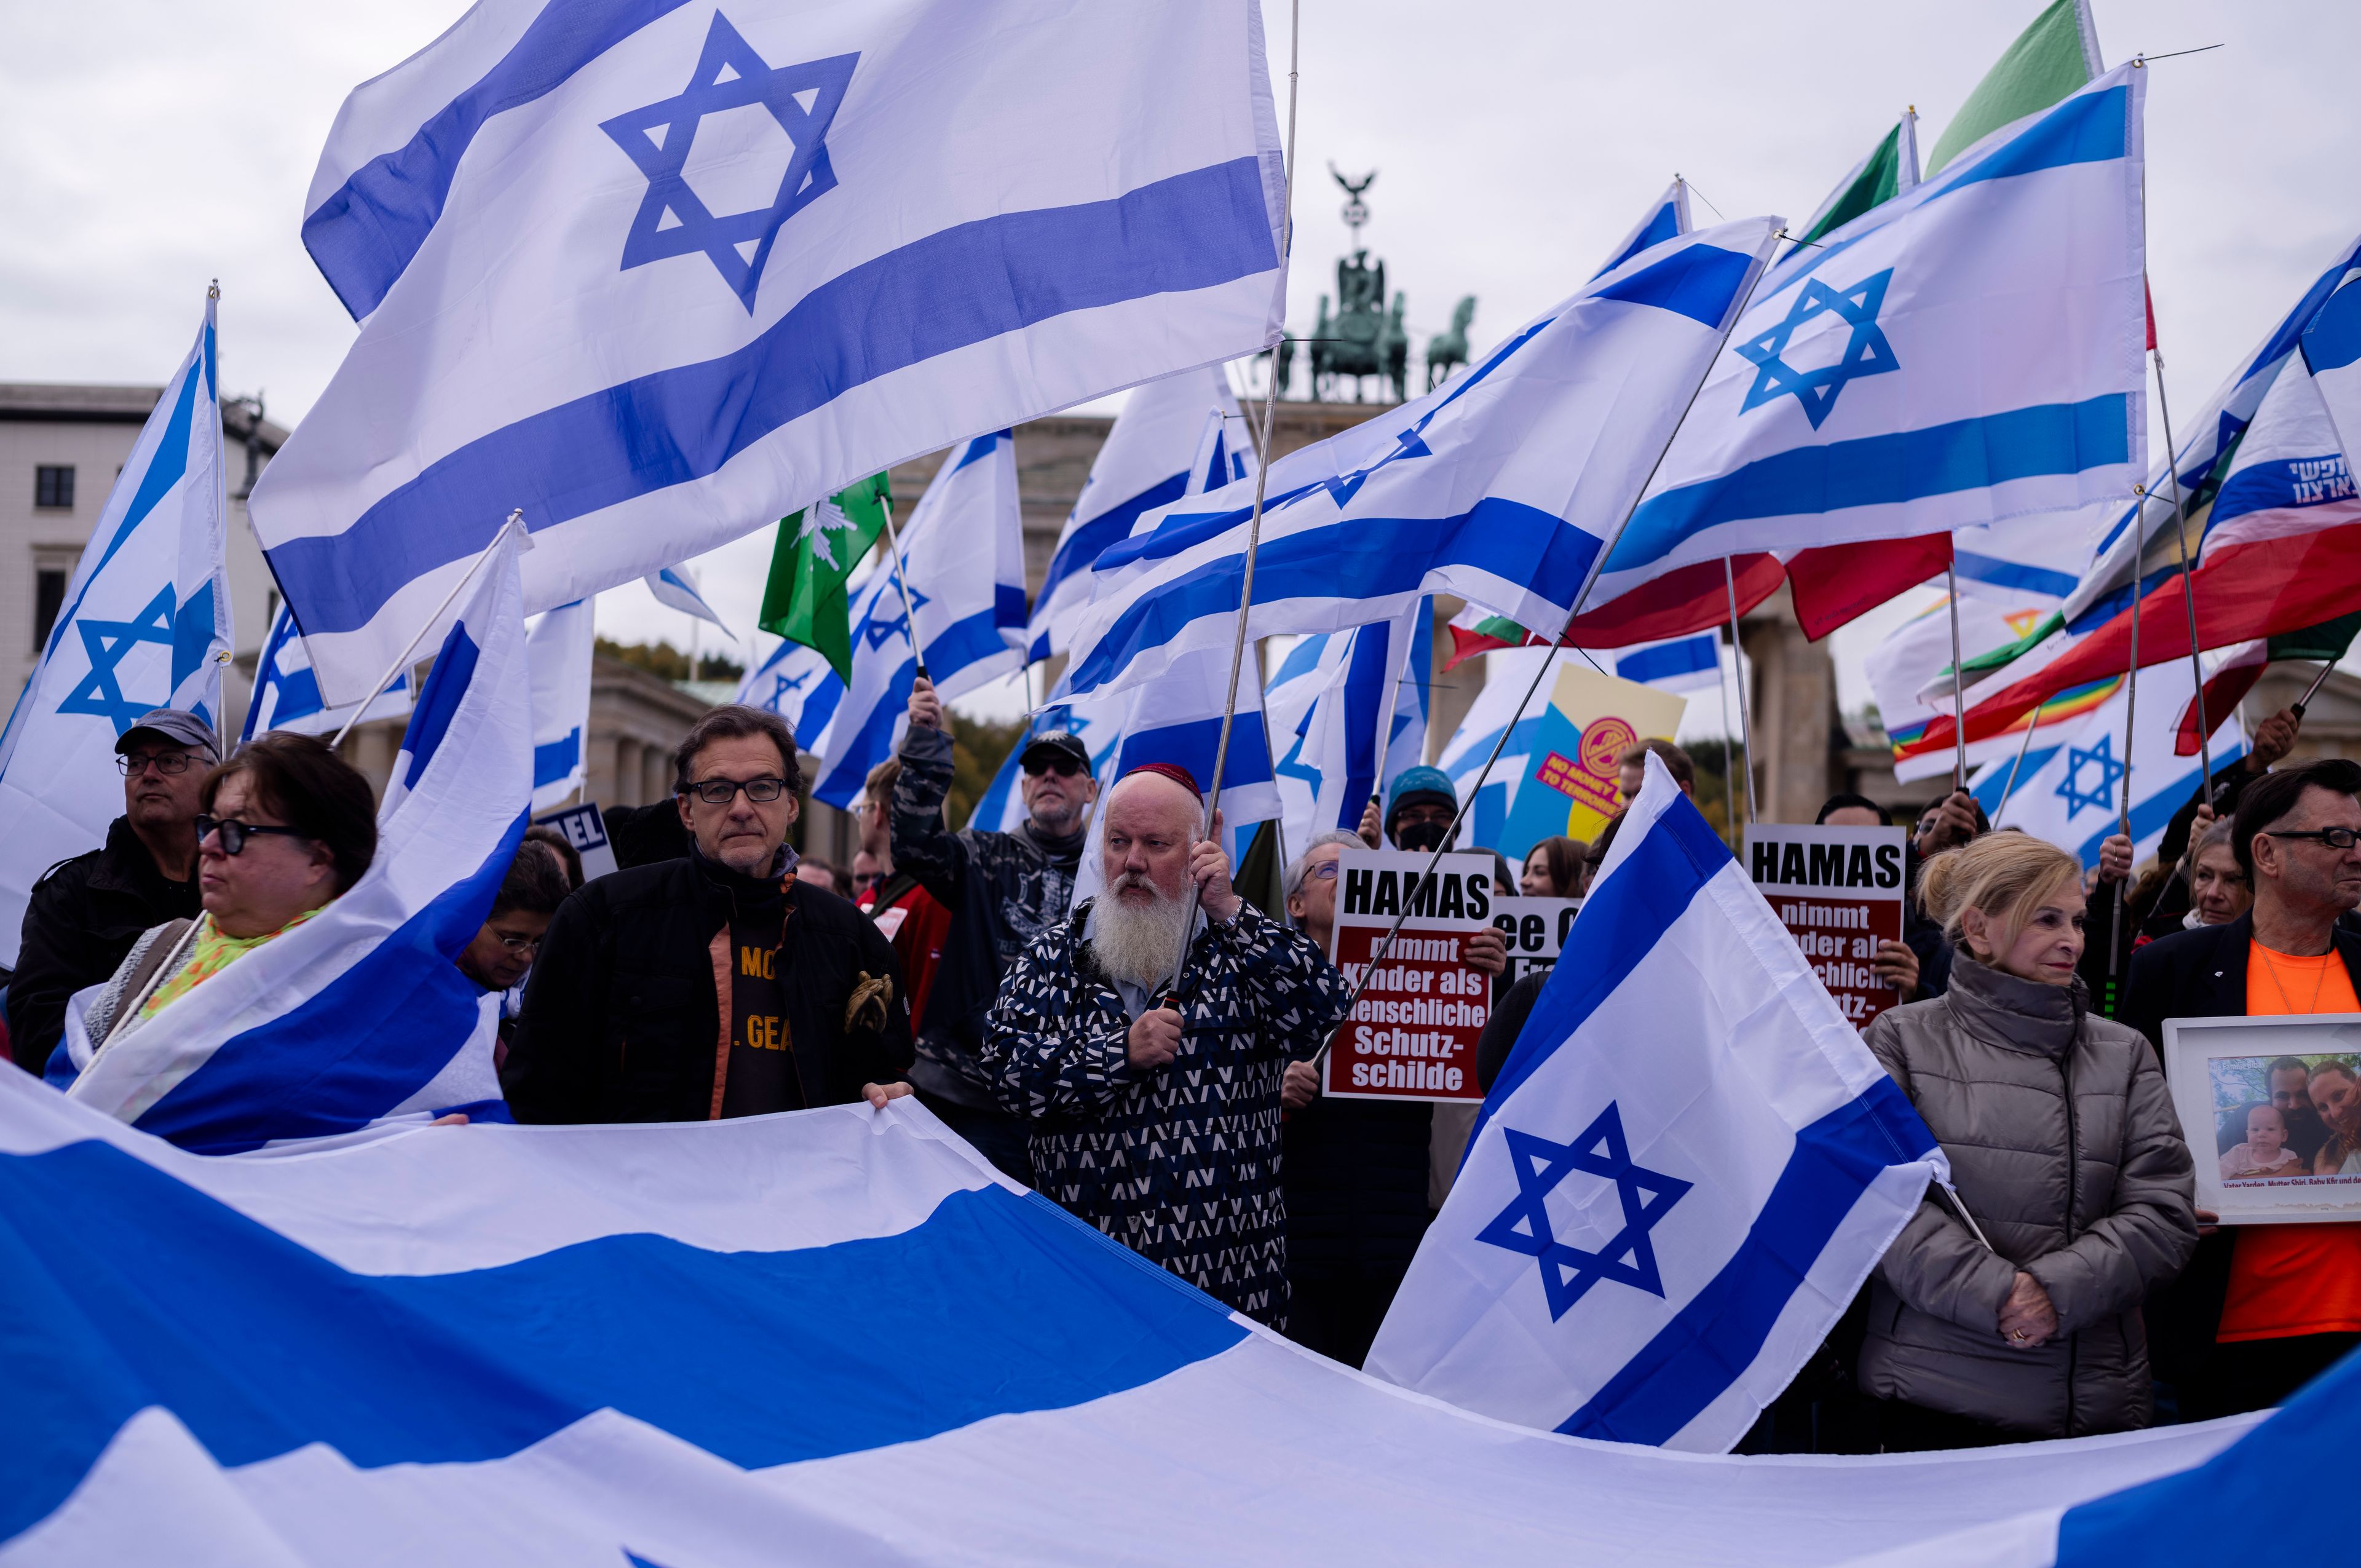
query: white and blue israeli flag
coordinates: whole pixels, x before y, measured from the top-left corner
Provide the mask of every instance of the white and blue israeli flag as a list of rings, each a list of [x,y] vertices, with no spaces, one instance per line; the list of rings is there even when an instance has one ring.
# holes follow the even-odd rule
[[[1372,796],[1381,796],[1398,773],[1424,761],[1433,652],[1433,600],[1423,598],[1395,620],[1301,639],[1282,658],[1265,691],[1265,720],[1279,752],[1273,770],[1282,806],[1282,839],[1296,854],[1320,832],[1356,828]]]
[[[1906,1456],[1698,1456],[1520,1431],[1360,1376],[1279,1339],[1007,1180],[912,1100],[708,1123],[572,1127],[470,1125],[394,1130],[233,1160],[189,1155],[8,1073],[0,1075],[0,1283],[16,1313],[0,1352],[13,1431],[0,1485],[0,1568],[434,1562],[455,1568],[769,1568],[785,1560],[876,1568],[932,1562],[997,1567],[1483,1563],[1512,1568],[1643,1560],[1654,1568],[1839,1563],[1885,1552],[1909,1565],[2218,1568],[2266,1517],[2287,1561],[2333,1563],[2351,1533],[2338,1509],[2285,1509],[2288,1479],[2353,1444],[2361,1368],[2336,1371],[2279,1414],[2066,1442]]]
[[[1772,247],[1777,220],[1760,217],[1676,238],[1642,252],[1526,324],[1444,387],[1270,466],[1248,625],[1250,637],[1316,632],[1392,620],[1427,593],[1453,593],[1528,626],[1560,626],[1674,432]],[[1240,604],[1257,479],[1176,503],[1098,558],[1060,695],[1082,696],[1151,683],[1179,655],[1230,643]]]
[[[526,609],[537,613],[694,557],[909,457],[1153,378],[1261,351],[1282,332],[1284,169],[1255,0],[1104,5],[1087,0],[884,0],[850,7],[763,0],[483,0],[424,50],[354,91],[332,130],[306,200],[303,243],[362,329],[336,375],[255,491],[252,518],[332,702],[354,700],[421,628],[512,508],[546,544],[527,564]]]
[[[345,1133],[387,1119],[458,1111],[505,1117],[492,1057],[497,1003],[456,968],[456,956],[479,930],[530,819],[533,725],[518,559],[522,532],[511,528],[500,535],[438,650],[410,718],[380,807],[375,861],[357,883],[310,919],[242,956],[143,1020],[124,1021],[94,1056],[82,1015],[98,988],[77,993],[69,1006],[66,1038],[49,1070],[72,1100],[189,1149],[225,1155],[282,1141]]]
[[[1932,178],[1784,258],[1766,275],[1607,564],[1590,601],[1595,608],[1675,568],[1751,552],[1778,552],[1936,532],[2130,498],[2145,472],[2145,316],[2142,108],[2147,71],[2131,64],[2100,78],[2045,113],[1989,137]]]
[[[643,583],[660,604],[710,623],[734,641],[736,634],[702,594],[696,571],[685,562],[664,567],[644,576]]]
[[[1619,678],[1671,691],[1688,691],[1718,686],[1721,682],[1719,631],[1700,633],[1614,651],[1599,656],[1600,662]]]
[[[1657,758],[1649,758],[1645,781],[1566,941],[1586,958],[1554,971],[1486,1101],[1459,1174],[1393,1302],[1367,1363],[1370,1373],[1467,1409],[1570,1435],[1719,1453],[1733,1446],[1821,1342],[1947,1163],[1930,1133],[1816,978],[1791,934]]]
[[[330,707],[324,703],[300,631],[288,607],[282,604],[275,616],[258,663],[255,684],[239,739],[241,743],[272,730],[332,736],[342,730],[354,713],[354,707]],[[367,707],[362,722],[402,718],[412,709],[412,672],[404,669]]]
[[[766,657],[743,677],[733,699],[737,703],[771,711],[784,719],[804,751],[814,751],[847,689],[821,652],[801,643],[781,640]]]
[[[1603,277],[1643,251],[1692,231],[1688,199],[1689,192],[1685,181],[1676,175],[1671,185],[1616,247],[1609,258],[1594,277]]]
[[[2361,449],[2361,272],[2348,273],[2302,331],[2302,351],[2319,394],[2342,441],[2341,448],[2350,468],[2361,467],[2353,461],[2356,452]]]
[[[115,742],[147,710],[167,707],[187,709],[222,729],[222,663],[230,656],[231,624],[225,562],[225,521],[214,306],[209,297],[197,339],[161,395],[123,466],[66,587],[61,608],[0,741],[0,966],[15,965],[30,889],[49,866],[101,846],[125,799],[115,760]]]
[[[593,600],[584,599],[545,612],[528,629],[527,642],[533,729],[533,810],[538,814],[561,805],[582,787],[587,773],[587,735],[596,640]]]
[[[1439,751],[1436,765],[1452,779],[1461,801],[1468,803],[1467,819],[1460,839],[1463,843],[1488,846],[1500,842],[1519,795],[1532,780],[1532,747],[1540,731],[1559,669],[1590,667],[1581,651],[1530,646],[1494,650],[1482,655],[1483,684],[1460,723]],[[1518,706],[1531,686],[1536,663],[1546,659],[1552,666],[1521,714]],[[1497,743],[1502,752],[1487,775],[1483,771]],[[1462,664],[1463,678],[1474,666]]]
[[[1114,422],[1060,533],[1032,609],[1028,630],[1027,663],[1039,662],[1067,650],[1072,621],[1089,598],[1088,569],[1105,548],[1127,536],[1144,517],[1196,490],[1216,488],[1250,472],[1251,458],[1235,395],[1221,367],[1192,369],[1136,388]],[[1221,432],[1239,431],[1237,439],[1223,434],[1219,475],[1191,474],[1210,416]]]

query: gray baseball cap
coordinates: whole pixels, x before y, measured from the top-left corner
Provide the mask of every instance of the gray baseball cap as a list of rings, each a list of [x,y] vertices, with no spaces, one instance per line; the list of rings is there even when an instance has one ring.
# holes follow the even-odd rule
[[[222,759],[221,744],[214,729],[200,717],[186,710],[159,708],[148,711],[118,737],[115,749],[119,753],[148,738],[159,738],[176,744],[203,750],[216,763]]]

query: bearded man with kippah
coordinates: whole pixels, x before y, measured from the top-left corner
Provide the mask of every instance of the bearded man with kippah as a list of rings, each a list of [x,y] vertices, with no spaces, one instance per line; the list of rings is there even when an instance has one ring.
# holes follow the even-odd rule
[[[1287,1305],[1285,1219],[1279,1180],[1281,1080],[1288,1060],[1311,1057],[1343,1018],[1348,987],[1314,943],[1244,903],[1232,888],[1216,819],[1211,839],[1198,837],[1203,803],[1194,780],[1180,767],[1153,763],[1128,772],[1108,795],[1103,855],[1105,891],[1044,932],[1009,970],[991,1014],[983,1056],[1002,1105],[1028,1120],[1038,1189],[1100,1230],[1249,1317],[1283,1327]]]

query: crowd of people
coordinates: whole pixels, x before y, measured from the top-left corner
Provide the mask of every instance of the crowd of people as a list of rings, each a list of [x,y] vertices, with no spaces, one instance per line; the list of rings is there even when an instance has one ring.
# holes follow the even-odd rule
[[[1351,987],[1328,957],[1345,850],[1450,849],[1462,819],[1451,779],[1432,767],[1402,772],[1358,825],[1300,846],[1267,909],[1233,885],[1219,831],[1202,832],[1201,781],[1167,763],[1102,780],[1076,737],[1037,734],[1019,755],[1025,817],[1013,831],[949,828],[953,744],[940,700],[918,680],[897,754],[868,777],[849,868],[799,856],[793,845],[804,784],[795,736],[774,714],[732,705],[702,716],[675,750],[672,800],[609,815],[621,871],[589,882],[562,835],[531,828],[456,967],[498,1005],[497,1071],[511,1114],[533,1123],[708,1120],[915,1096],[997,1168],[1231,1307],[1349,1364],[1365,1357],[1468,1136],[1463,1107],[1323,1096],[1315,1059],[1345,1014]],[[1954,1185],[1932,1190],[1837,1329],[1741,1446],[1752,1451],[1946,1448],[2127,1430],[2274,1405],[2361,1341],[2361,1227],[2332,1223],[2224,1225],[2195,1199],[2201,1163],[2229,1179],[2361,1173],[2361,1076],[2349,1058],[2279,1056],[2209,1141],[2177,1118],[2162,1059],[2166,1020],[2361,1012],[2361,763],[2291,763],[2293,714],[2261,725],[2252,754],[2175,818],[2152,865],[2135,869],[2130,839],[2108,839],[2095,865],[1991,821],[1963,791],[1921,813],[1907,841],[1904,938],[1878,948],[1873,968],[1896,997],[1863,1037],[1946,1150]],[[5,1007],[11,1055],[26,1071],[52,1070],[70,1028],[97,1046],[325,908],[371,865],[377,829],[368,784],[318,740],[274,732],[227,753],[201,716],[158,709],[119,738],[125,806],[101,847],[52,869],[34,890]],[[1578,898],[1609,853],[1620,816],[1590,842],[1551,837],[1495,873],[1502,895]],[[1477,1052],[1487,1089],[1511,1056],[1548,971],[1499,989]],[[1691,760],[1659,740],[1620,758],[1627,801],[1652,751],[1692,791]],[[1818,821],[1892,827],[1885,806],[1839,794]],[[1508,945],[1488,928],[1466,944],[1471,968],[1503,975]],[[1104,891],[1070,908],[1087,851]]]

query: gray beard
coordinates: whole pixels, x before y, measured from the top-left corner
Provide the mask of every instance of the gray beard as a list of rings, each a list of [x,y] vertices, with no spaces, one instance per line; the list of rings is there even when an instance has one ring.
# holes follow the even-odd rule
[[[1087,937],[1096,963],[1111,978],[1148,990],[1175,974],[1191,905],[1183,899],[1169,899],[1143,879],[1135,880],[1127,875],[1119,878],[1093,906]],[[1127,885],[1144,887],[1154,895],[1154,903],[1146,906],[1119,903],[1116,894]]]

